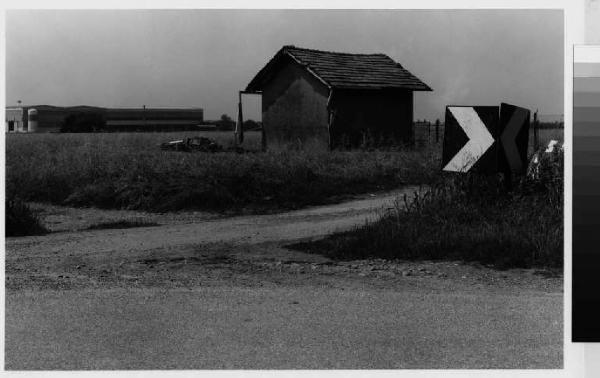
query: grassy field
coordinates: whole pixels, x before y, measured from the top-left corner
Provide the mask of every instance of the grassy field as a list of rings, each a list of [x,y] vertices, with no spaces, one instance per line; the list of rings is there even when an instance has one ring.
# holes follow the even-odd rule
[[[245,147],[255,152],[241,153],[193,153],[162,151],[158,147],[161,142],[197,135],[206,135],[227,147],[232,141],[232,134],[215,132],[185,132],[179,133],[25,134],[7,134],[7,194],[24,200],[78,206],[132,209],[159,212],[193,209],[210,211],[255,212],[296,208],[308,205],[330,202],[333,197],[390,189],[405,184],[429,182],[439,171],[438,153],[429,150],[419,151],[406,150],[392,151],[335,151],[331,152],[299,151],[260,152],[260,133],[246,133]]]
[[[417,150],[292,151],[260,152],[260,133],[247,133],[245,146],[251,152],[195,153],[160,151],[161,142],[197,135],[208,136],[226,147],[233,142],[231,133],[206,132],[185,133],[55,134],[7,134],[7,198],[83,207],[116,208],[162,212],[182,210],[204,210],[234,214],[271,212],[330,202],[349,195],[394,188],[406,184],[425,184],[433,188],[427,194],[399,201],[396,210],[385,214],[381,219],[349,232],[340,233],[319,241],[295,247],[339,258],[380,257],[391,259],[452,259],[473,260],[505,267],[523,267],[540,266],[558,268],[562,265],[563,185],[562,156],[555,158],[553,163],[546,166],[542,180],[522,180],[512,192],[506,192],[496,176],[483,179],[475,175],[447,175],[440,172],[440,145]],[[23,202],[12,201],[15,219],[21,214],[29,223],[20,228],[31,233],[46,232]],[[541,130],[540,145],[544,146],[550,138],[562,140],[562,130]],[[102,227],[123,226],[109,224]]]

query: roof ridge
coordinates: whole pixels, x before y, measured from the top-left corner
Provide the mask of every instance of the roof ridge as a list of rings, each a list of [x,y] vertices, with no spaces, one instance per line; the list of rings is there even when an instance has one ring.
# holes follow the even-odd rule
[[[294,45],[283,45],[282,50],[294,49],[297,50],[309,51],[316,52],[334,54],[341,55],[364,56],[383,56],[390,57],[386,54],[382,53],[353,53],[333,51],[325,50],[321,50],[308,48],[298,47]]]

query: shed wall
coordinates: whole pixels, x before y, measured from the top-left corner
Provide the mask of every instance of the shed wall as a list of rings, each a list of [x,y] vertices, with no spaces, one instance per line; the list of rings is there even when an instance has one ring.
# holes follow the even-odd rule
[[[267,148],[282,147],[293,145],[304,148],[309,147],[321,149],[329,148],[329,128],[327,105],[329,90],[324,84],[308,73],[296,63],[289,61],[265,86],[262,92],[263,132],[264,141]]]
[[[355,146],[369,140],[376,143],[390,144],[395,143],[411,143],[413,132],[413,92],[406,90],[387,91],[383,90],[339,91],[334,91],[331,105],[334,115],[331,130],[332,146],[349,145]]]

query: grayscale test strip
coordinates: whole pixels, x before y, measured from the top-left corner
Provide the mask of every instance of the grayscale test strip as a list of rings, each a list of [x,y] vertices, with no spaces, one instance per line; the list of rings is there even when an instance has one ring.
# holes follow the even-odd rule
[[[600,285],[598,273],[600,266],[600,258],[597,257],[600,238],[598,231],[600,227],[600,59],[593,61],[578,62],[577,46],[575,49],[573,96],[573,229],[573,310],[572,339],[576,342],[600,342],[600,325],[597,320],[600,313],[600,293],[597,289]]]

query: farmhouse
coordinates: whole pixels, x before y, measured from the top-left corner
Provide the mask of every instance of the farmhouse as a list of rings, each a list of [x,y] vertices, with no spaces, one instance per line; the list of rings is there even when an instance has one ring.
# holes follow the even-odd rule
[[[262,93],[263,146],[298,144],[302,146],[317,146],[321,148],[330,148],[342,145],[359,145],[366,137],[376,140],[411,142],[413,131],[413,91],[431,91],[430,87],[385,54],[354,54],[323,51],[288,46],[284,46],[256,75],[242,93]]]
[[[85,106],[61,107],[46,105],[37,105],[33,106],[15,106],[6,108],[6,132],[59,132],[65,123],[68,117],[81,117],[86,120],[93,116],[102,121],[102,131],[137,131],[176,130],[193,130],[203,123],[203,108],[108,108]]]

